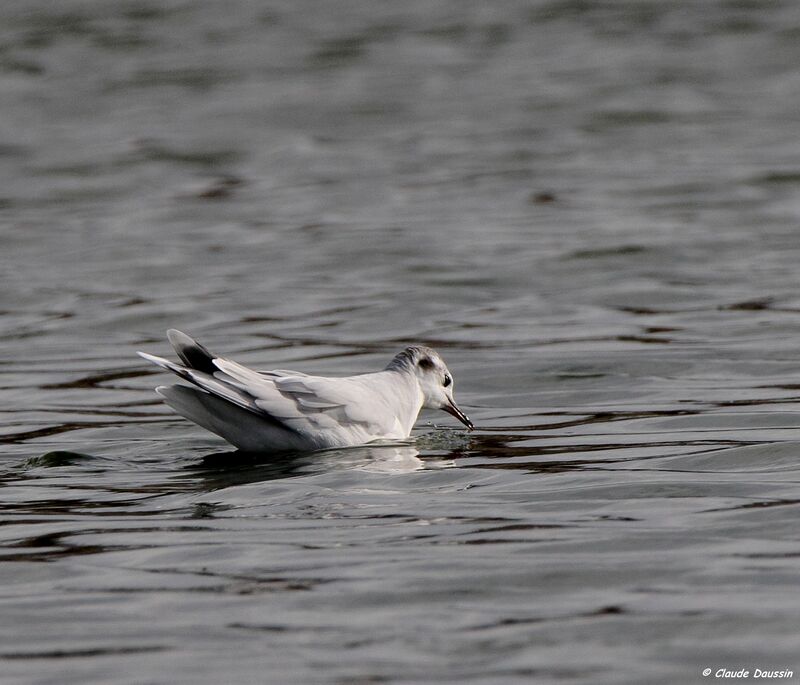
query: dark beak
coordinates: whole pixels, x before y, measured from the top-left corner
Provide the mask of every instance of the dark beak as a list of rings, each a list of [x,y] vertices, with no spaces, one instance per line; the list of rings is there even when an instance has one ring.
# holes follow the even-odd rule
[[[452,400],[449,400],[449,404],[442,407],[442,409],[456,418],[466,426],[469,431],[473,430],[474,426],[472,422],[457,406]]]

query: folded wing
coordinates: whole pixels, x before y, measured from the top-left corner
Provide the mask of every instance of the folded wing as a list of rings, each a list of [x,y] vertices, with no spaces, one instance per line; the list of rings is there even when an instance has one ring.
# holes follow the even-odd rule
[[[329,378],[281,372],[271,377],[243,366],[230,360],[218,358],[213,361],[224,377],[230,378],[237,388],[251,396],[256,407],[295,430],[302,432],[363,432],[366,437],[387,434],[393,426],[393,414],[389,412],[375,412],[375,403],[381,401],[370,386],[368,376],[359,376],[344,378]],[[385,417],[382,426],[377,416]]]

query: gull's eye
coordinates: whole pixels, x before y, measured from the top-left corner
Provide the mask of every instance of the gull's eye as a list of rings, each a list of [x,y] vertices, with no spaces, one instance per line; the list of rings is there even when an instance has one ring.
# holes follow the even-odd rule
[[[449,374],[445,374],[443,382],[443,387],[447,387],[452,384],[452,379],[450,375]]]

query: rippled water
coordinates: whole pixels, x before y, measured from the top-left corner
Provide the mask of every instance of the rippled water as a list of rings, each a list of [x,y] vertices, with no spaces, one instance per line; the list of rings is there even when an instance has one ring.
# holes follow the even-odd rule
[[[799,669],[800,469],[800,268],[799,6],[789,0],[674,2],[334,2],[127,2],[25,0],[0,6],[0,336],[1,523],[0,666],[9,683],[699,682],[703,668]],[[161,406],[151,389],[167,379],[134,356],[137,348],[165,354],[164,329],[175,326],[242,362],[337,375],[379,368],[408,341],[440,348],[457,378],[457,398],[479,428],[468,436],[445,414],[424,414],[412,445],[363,448],[279,459],[241,455]]]

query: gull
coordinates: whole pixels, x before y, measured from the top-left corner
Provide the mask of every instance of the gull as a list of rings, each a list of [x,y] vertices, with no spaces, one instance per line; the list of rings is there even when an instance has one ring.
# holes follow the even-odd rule
[[[398,353],[382,371],[344,377],[323,377],[287,370],[256,371],[234,361],[213,354],[186,334],[171,328],[167,336],[182,364],[140,351],[141,357],[177,375],[193,385],[158,386],[155,390],[174,411],[245,451],[307,451],[355,446],[375,441],[394,441],[408,438],[422,408],[442,409],[455,417],[471,430],[475,427],[453,400],[453,378],[440,355],[429,347],[413,345]]]

